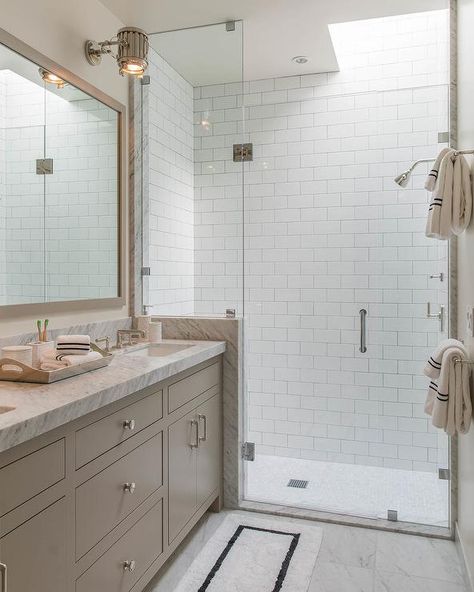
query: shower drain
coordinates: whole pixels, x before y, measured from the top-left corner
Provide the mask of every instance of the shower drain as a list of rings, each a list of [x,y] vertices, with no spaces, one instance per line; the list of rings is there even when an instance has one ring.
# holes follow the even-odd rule
[[[308,485],[309,481],[305,480],[294,479],[290,479],[287,485],[287,487],[306,489]]]

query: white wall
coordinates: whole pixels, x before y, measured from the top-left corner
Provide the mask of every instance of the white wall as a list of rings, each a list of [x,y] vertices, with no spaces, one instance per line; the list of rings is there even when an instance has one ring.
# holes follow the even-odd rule
[[[105,58],[101,66],[94,68],[88,65],[84,57],[83,48],[86,39],[102,40],[113,35],[123,24],[97,0],[84,0],[80,2],[66,2],[59,0],[42,0],[35,2],[28,0],[18,0],[2,5],[2,28],[15,36],[124,104],[128,102],[128,80],[118,75],[116,64],[111,58]],[[47,312],[53,326],[64,326],[68,324],[105,319],[122,318],[128,315],[128,306],[109,309],[86,310],[69,314]],[[13,317],[9,315],[7,319],[2,317],[0,321],[0,331],[3,336],[16,334],[31,329],[38,314],[33,317],[21,316]]]
[[[148,217],[149,239],[148,252],[151,275],[147,280],[148,292],[143,303],[154,305],[153,314],[191,314],[194,310],[194,198],[193,129],[193,87],[153,50],[151,50],[149,71],[151,83],[142,90],[147,93],[148,113],[148,123],[149,169],[146,174],[148,181]]]
[[[460,148],[472,149],[474,145],[474,71],[473,67],[474,55],[474,38],[472,32],[474,28],[474,0],[458,0],[458,72],[457,76],[458,90],[458,144]],[[459,502],[458,524],[468,568],[472,579],[474,572],[474,513],[473,509],[474,491],[474,428],[469,433],[459,438],[459,460],[458,465],[459,491],[458,504]],[[465,322],[466,307],[474,304],[474,268],[473,264],[474,244],[474,223],[458,240],[458,337],[465,340],[471,359],[474,359],[474,340],[466,335]]]
[[[423,362],[439,338],[437,323],[425,318],[426,302],[443,303],[439,282],[428,275],[446,271],[445,246],[424,236],[429,195],[423,188],[423,170],[419,170],[406,190],[399,190],[392,179],[414,160],[438,153],[437,133],[448,129],[447,10],[339,25],[333,31],[341,72],[249,82],[244,88],[245,128],[254,147],[254,161],[245,168],[245,261],[247,361],[250,425],[249,439],[256,442],[260,453],[420,470],[436,470],[440,465],[439,444],[446,451],[446,438],[440,440],[423,412],[427,381],[420,376]],[[196,313],[223,312],[227,306],[239,308],[239,250],[242,234],[241,165],[231,162],[231,147],[241,131],[240,86],[229,84],[196,88]],[[368,309],[368,356],[358,353],[358,309]]]

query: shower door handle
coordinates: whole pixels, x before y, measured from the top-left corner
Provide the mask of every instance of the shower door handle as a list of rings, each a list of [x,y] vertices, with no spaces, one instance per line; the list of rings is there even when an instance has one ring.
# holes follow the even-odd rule
[[[359,312],[360,316],[360,345],[359,350],[362,354],[367,352],[366,341],[366,322],[367,310],[362,308]]]
[[[439,320],[440,326],[440,332],[444,332],[444,315],[445,307],[442,305],[440,305],[439,312],[435,313],[431,313],[431,303],[427,301],[427,309],[426,318],[430,319],[432,318],[436,318]]]

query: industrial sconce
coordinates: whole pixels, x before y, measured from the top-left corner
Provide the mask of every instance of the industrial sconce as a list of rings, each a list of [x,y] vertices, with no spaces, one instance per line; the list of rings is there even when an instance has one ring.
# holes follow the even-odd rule
[[[45,69],[40,67],[38,71],[43,81],[47,83],[56,85],[57,89],[62,89],[67,83],[62,79],[56,75],[49,71]]]
[[[102,60],[102,55],[107,54],[112,55],[117,61],[119,67],[119,71],[122,76],[126,74],[138,77],[142,77],[148,65],[147,56],[148,58],[149,43],[147,34],[141,29],[133,27],[124,27],[118,31],[116,37],[111,39],[100,42],[96,42],[91,40],[86,41],[85,48],[86,59],[90,64],[95,66],[100,64]],[[112,46],[117,46],[117,53],[115,56],[112,51]]]

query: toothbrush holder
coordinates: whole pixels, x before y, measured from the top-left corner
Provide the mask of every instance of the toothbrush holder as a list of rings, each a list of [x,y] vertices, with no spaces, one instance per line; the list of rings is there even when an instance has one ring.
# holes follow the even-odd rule
[[[35,342],[31,342],[28,344],[32,349],[32,366],[35,368],[39,368],[41,364],[41,359],[44,354],[47,350],[55,349],[55,342],[51,341],[41,342],[37,341]]]

